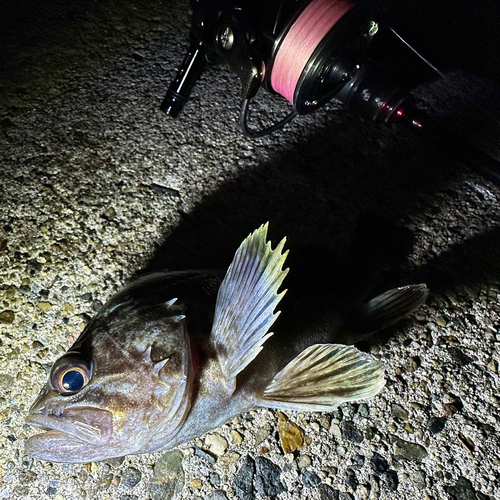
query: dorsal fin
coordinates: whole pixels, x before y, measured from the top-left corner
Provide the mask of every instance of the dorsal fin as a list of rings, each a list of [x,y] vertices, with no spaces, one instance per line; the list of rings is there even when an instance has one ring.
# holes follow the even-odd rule
[[[273,334],[268,331],[280,313],[274,311],[286,291],[277,293],[288,271],[282,269],[288,252],[282,253],[285,242],[284,238],[273,251],[270,242],[266,242],[268,226],[267,222],[246,238],[239,247],[229,268],[219,290],[211,335],[211,339],[218,357],[228,391],[233,392],[235,388],[236,376],[257,356],[266,340]]]

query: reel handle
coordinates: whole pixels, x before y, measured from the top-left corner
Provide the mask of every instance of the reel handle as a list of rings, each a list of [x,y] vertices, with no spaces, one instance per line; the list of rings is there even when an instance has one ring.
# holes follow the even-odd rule
[[[183,108],[190,94],[192,88],[195,82],[203,70],[206,62],[206,49],[200,41],[191,36],[191,42],[184,59],[174,79],[168,88],[167,93],[160,107],[161,110],[171,117],[177,117]]]

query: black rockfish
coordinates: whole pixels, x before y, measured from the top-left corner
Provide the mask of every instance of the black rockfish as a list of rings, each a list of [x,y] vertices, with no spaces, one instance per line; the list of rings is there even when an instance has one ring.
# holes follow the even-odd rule
[[[384,388],[384,372],[382,364],[354,347],[335,343],[336,325],[306,332],[302,336],[278,329],[274,335],[269,332],[279,313],[274,311],[286,291],[279,291],[287,272],[283,267],[288,252],[283,253],[284,238],[274,251],[267,239],[267,223],[247,237],[237,251],[225,277],[215,272],[157,272],[141,277],[113,296],[88,325],[68,352],[55,362],[46,385],[30,411],[26,421],[44,431],[26,440],[26,450],[32,457],[55,462],[89,462],[132,454],[149,453],[174,447],[201,435],[243,412],[260,407],[308,411],[330,411],[342,402],[373,397]],[[363,325],[387,325],[410,313],[425,301],[427,290],[426,285],[411,285],[388,291],[365,304],[360,312]]]

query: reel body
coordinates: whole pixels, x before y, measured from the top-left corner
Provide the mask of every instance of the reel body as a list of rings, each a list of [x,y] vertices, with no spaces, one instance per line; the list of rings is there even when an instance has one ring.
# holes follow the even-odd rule
[[[205,66],[206,59],[216,58],[225,62],[237,75],[241,82],[242,108],[240,122],[247,136],[264,135],[280,127],[294,115],[313,112],[334,98],[339,106],[346,106],[352,101],[359,101],[372,118],[376,119],[381,108],[407,82],[413,83],[423,75],[434,74],[422,60],[400,43],[389,28],[379,20],[380,15],[367,3],[346,0],[192,0],[191,46],[160,108],[171,116],[178,116],[198,76]],[[293,114],[269,129],[252,133],[245,124],[249,103],[261,86],[270,92],[284,96],[293,107]],[[394,55],[400,51],[400,61],[395,61]],[[389,46],[391,57],[384,54]],[[371,106],[364,106],[363,102],[369,102]]]

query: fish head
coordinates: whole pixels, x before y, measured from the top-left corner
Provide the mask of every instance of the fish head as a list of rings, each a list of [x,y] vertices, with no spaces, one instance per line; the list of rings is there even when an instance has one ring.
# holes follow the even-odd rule
[[[44,431],[27,439],[25,446],[29,455],[39,459],[55,462],[78,462],[83,463],[132,454],[151,452],[168,444],[182,426],[189,410],[192,398],[193,373],[190,346],[185,317],[179,313],[179,307],[169,303],[153,307],[139,307],[132,302],[107,307],[92,320],[79,338],[66,354],[56,360],[51,370],[48,381],[30,410],[26,422]]]

